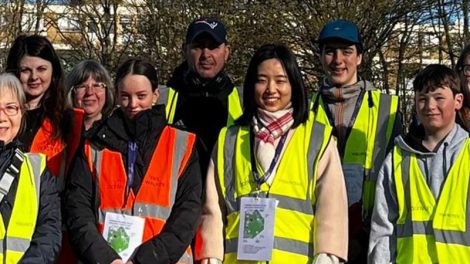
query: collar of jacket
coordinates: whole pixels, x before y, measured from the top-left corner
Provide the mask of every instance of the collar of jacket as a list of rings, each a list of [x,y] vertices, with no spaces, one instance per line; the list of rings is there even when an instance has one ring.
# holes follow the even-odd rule
[[[158,138],[163,129],[167,125],[166,121],[164,105],[155,105],[150,109],[141,112],[132,119],[128,118],[121,108],[117,108],[111,116],[104,120],[100,127],[93,132],[86,136],[93,141],[108,148],[116,150],[122,153],[127,153],[128,142],[133,141],[137,143],[138,147],[146,147],[146,144]]]
[[[213,97],[224,98],[232,92],[234,85],[227,73],[224,70],[217,74],[214,78],[207,80],[201,78],[197,74],[190,70],[186,61],[185,61],[177,67],[174,71],[170,79],[167,84],[167,86],[172,88],[180,93],[185,96],[192,97]]]

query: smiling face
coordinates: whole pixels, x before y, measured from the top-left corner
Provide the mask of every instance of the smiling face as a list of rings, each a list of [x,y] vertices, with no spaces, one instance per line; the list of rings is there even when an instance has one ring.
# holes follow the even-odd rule
[[[27,97],[27,103],[30,109],[36,108],[41,99],[49,88],[52,80],[52,63],[39,57],[30,56],[26,55],[21,59],[19,67],[20,73],[20,80],[23,86],[25,93]]]
[[[255,100],[258,106],[263,109],[271,112],[275,112],[286,108],[291,101],[292,92],[292,88],[285,70],[281,62],[277,59],[268,59],[258,65],[258,69],[257,80],[255,86]]]
[[[362,55],[358,53],[357,46],[338,40],[332,39],[326,41],[323,46],[321,56],[321,60],[323,68],[331,84],[336,87],[343,87],[351,85],[357,82],[357,69],[362,60]]]
[[[202,78],[207,79],[211,79],[215,77],[218,73],[222,71],[228,59],[230,51],[228,46],[224,43],[217,43],[210,35],[204,34],[201,36],[196,38],[192,43],[187,45],[187,56],[188,64],[192,70],[198,74]]]
[[[156,103],[159,96],[159,90],[152,91],[152,86],[149,80],[146,76],[142,75],[132,74],[127,74],[121,81],[118,87],[119,91],[119,100],[121,107],[124,111],[129,117],[133,118],[140,112],[152,108],[152,105]]]
[[[438,132],[449,132],[453,127],[455,123],[456,111],[462,107],[463,95],[460,93],[454,95],[449,87],[440,87],[433,91],[425,92],[417,91],[415,97],[415,101],[417,114],[420,121],[423,125],[427,133],[430,134]]]
[[[74,107],[79,107],[83,109],[87,118],[97,119],[101,118],[101,112],[104,106],[106,99],[106,88],[104,84],[96,81],[93,77],[89,77],[86,81],[78,85],[74,85],[74,97],[73,99]]]
[[[16,137],[21,126],[22,112],[20,108],[20,104],[18,99],[12,90],[3,88],[0,92],[0,141],[2,141],[6,144],[10,143]]]

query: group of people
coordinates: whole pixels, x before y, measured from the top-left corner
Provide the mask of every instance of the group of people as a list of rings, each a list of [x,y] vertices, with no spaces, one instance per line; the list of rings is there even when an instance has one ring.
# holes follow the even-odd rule
[[[199,262],[203,264],[222,263],[437,263],[462,262],[470,257],[470,198],[468,194],[470,175],[470,46],[463,50],[455,71],[443,65],[429,65],[417,74],[413,84],[417,122],[411,125],[407,134],[403,134],[398,97],[382,93],[358,74],[364,49],[358,27],[350,21],[340,19],[326,23],[318,37],[321,62],[325,75],[318,92],[309,96],[295,56],[289,48],[280,44],[265,44],[257,49],[249,63],[242,87],[236,87],[224,68],[231,55],[225,25],[217,18],[199,18],[189,25],[183,47],[184,59],[165,86],[161,86],[154,65],[142,59],[129,59],[118,68],[113,81],[107,70],[97,62],[90,60],[80,62],[65,76],[59,57],[47,38],[35,35],[17,37],[9,52],[5,72],[0,74],[0,263],[187,263]]]

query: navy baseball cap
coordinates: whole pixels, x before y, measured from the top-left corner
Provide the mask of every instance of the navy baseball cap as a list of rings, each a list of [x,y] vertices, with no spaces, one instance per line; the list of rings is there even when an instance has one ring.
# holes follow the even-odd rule
[[[320,33],[318,40],[319,43],[322,43],[328,39],[338,39],[343,40],[349,42],[353,44],[357,44],[362,48],[362,42],[359,30],[356,24],[350,21],[342,19],[338,19],[340,20],[335,20],[328,23],[323,27]]]
[[[203,33],[207,33],[219,44],[227,42],[227,33],[225,25],[220,21],[214,18],[202,18],[194,21],[190,24],[187,30],[186,39],[186,44],[193,43],[194,39]]]

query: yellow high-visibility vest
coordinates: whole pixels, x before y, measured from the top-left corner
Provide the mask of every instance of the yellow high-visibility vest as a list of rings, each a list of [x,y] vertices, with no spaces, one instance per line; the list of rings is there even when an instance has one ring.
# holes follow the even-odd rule
[[[42,154],[23,154],[17,151],[16,155],[22,155],[23,161],[21,165],[18,181],[18,185],[11,216],[6,230],[2,217],[0,215],[0,263],[18,263],[22,258],[24,254],[28,249],[35,230],[39,206],[40,184],[40,177],[45,169],[46,165],[46,157]],[[4,174],[3,177],[9,177]]]
[[[260,191],[258,195],[277,199],[279,203],[275,211],[274,242],[271,263],[312,263],[314,255],[315,221],[315,206],[316,202],[315,191],[317,175],[318,163],[331,137],[332,127],[313,121],[313,114],[309,114],[309,121],[296,127],[279,161],[278,168],[271,186],[266,183],[261,184]],[[253,261],[237,261],[237,246],[239,230],[239,201],[241,197],[254,195],[257,190],[257,184],[252,175],[252,166],[250,156],[250,128],[246,126],[235,126],[222,129],[218,139],[215,177],[223,196],[227,212],[225,230],[225,252],[224,263],[257,263]]]
[[[415,155],[407,152],[403,153],[399,147],[395,147],[393,153],[393,164],[399,213],[396,225],[397,245],[396,263],[467,263],[470,257],[470,199],[469,190],[470,168],[469,164],[470,158],[470,139],[467,139],[450,170],[443,185],[441,193],[437,201],[434,197],[420,169]]]
[[[228,114],[227,121],[226,125],[229,126],[233,124],[235,120],[239,118],[242,114],[242,107],[240,97],[238,91],[236,87],[234,88],[228,97]],[[168,124],[173,124],[175,115],[178,98],[179,93],[175,90],[169,86],[168,90],[168,94],[165,108],[167,120]]]
[[[375,188],[378,172],[387,153],[386,152],[387,147],[393,139],[392,134],[398,109],[398,97],[384,94],[376,90],[371,91],[366,91],[344,148],[344,153],[342,157],[343,172],[345,176],[346,187],[350,204],[358,201],[351,201],[351,194],[355,193],[362,197],[362,205],[364,210],[365,218],[370,217],[374,205],[375,195]],[[317,116],[327,116],[322,98],[314,94],[311,101],[311,106],[314,106],[314,102],[318,100],[316,108]]]

